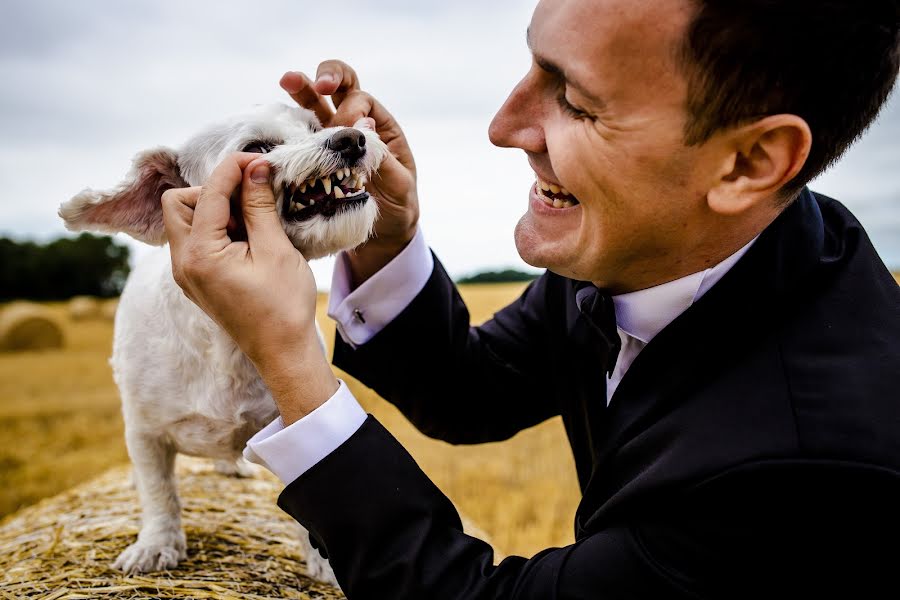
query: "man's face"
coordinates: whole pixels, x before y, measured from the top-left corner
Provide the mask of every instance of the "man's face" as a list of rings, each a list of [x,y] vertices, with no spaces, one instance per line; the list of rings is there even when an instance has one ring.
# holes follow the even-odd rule
[[[518,251],[526,262],[565,275],[623,291],[641,281],[654,281],[654,271],[676,272],[678,257],[690,248],[705,197],[704,182],[695,175],[703,150],[683,145],[683,131],[686,120],[686,81],[677,66],[677,51],[693,12],[689,0],[542,0],[534,12],[527,39],[533,55],[532,67],[511,94],[490,125],[491,140],[499,146],[523,148],[538,179],[566,189],[578,202],[572,206],[553,207],[538,184],[531,188],[528,211],[519,222],[515,234]]]

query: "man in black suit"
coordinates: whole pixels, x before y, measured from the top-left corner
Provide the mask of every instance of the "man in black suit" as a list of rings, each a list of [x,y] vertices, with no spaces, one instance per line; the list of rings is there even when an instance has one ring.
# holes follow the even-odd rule
[[[562,415],[584,496],[575,516],[576,543],[493,565],[489,546],[464,534],[454,508],[375,418],[365,415],[332,373],[314,340],[312,279],[304,261],[284,242],[264,162],[245,155],[228,159],[204,188],[167,192],[164,203],[176,277],[188,295],[224,325],[261,370],[283,417],[249,443],[247,452],[288,483],[278,504],[309,529],[349,598],[725,598],[793,595],[801,597],[896,597],[900,549],[900,292],[854,217],[837,202],[809,191],[804,184],[834,161],[874,118],[894,84],[900,63],[898,2],[719,0],[542,0],[527,32],[535,63],[490,125],[493,143],[524,149],[538,178],[515,236],[523,259],[548,269],[518,300],[481,327],[471,329],[464,303],[419,233],[414,164],[401,130],[380,104],[362,91],[354,71],[341,62],[322,63],[315,84],[300,74],[286,74],[281,85],[328,123],[348,123],[370,115],[393,152],[371,187],[383,210],[375,239],[340,259],[332,309],[340,330],[334,361],[398,406],[423,432],[458,444],[500,440],[555,415]],[[228,197],[239,184],[252,252],[223,259]],[[321,95],[339,105],[333,115]]]

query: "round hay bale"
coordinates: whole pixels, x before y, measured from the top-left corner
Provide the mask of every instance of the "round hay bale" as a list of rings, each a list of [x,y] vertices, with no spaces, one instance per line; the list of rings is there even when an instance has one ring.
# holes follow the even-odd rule
[[[64,340],[62,330],[58,322],[46,308],[37,304],[22,302],[18,302],[9,305],[0,314],[0,351],[42,350],[47,349],[62,348]]]
[[[119,300],[116,298],[105,301],[102,305],[100,311],[101,317],[109,321],[113,321],[118,307]]]
[[[94,319],[99,317],[101,312],[101,305],[97,298],[89,296],[76,296],[71,298],[68,304],[69,318],[74,321]]]

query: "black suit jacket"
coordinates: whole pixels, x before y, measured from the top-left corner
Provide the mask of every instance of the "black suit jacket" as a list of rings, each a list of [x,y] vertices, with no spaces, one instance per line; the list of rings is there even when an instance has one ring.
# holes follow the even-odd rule
[[[462,533],[456,510],[387,431],[372,417],[341,447],[286,488],[278,504],[307,528],[329,557],[348,598],[542,599],[804,597],[899,597],[900,586],[900,291],[856,220],[840,203],[804,190],[717,285],[655,337],[635,359],[606,409],[602,345],[575,305],[576,282],[547,272],[516,301],[482,326],[471,328],[464,303],[438,261],[425,288],[402,314],[367,343],[354,350],[337,339],[334,362],[400,408],[421,431],[456,444],[501,440],[556,415],[562,415],[584,496],[575,516],[576,543],[528,558],[510,557],[493,567],[490,547]]]

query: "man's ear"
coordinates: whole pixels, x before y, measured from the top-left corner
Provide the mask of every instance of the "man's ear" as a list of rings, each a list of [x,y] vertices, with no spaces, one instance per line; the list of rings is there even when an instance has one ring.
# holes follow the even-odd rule
[[[117,187],[107,191],[86,189],[59,207],[59,215],[65,222],[67,229],[75,231],[90,230],[112,233],[123,232],[138,240],[154,245],[163,245],[166,241],[161,202],[161,195],[170,188],[189,187],[182,177],[177,162],[177,152],[167,148],[158,148],[139,153],[134,159],[131,171]]]
[[[736,215],[754,206],[779,198],[779,193],[800,171],[807,160],[812,144],[811,130],[805,120],[796,115],[782,114],[767,117],[725,133],[723,140],[723,160],[715,181],[707,196],[708,205],[715,212],[725,215]],[[777,208],[777,201],[771,205]]]

